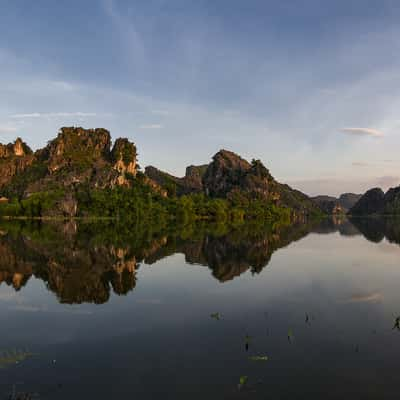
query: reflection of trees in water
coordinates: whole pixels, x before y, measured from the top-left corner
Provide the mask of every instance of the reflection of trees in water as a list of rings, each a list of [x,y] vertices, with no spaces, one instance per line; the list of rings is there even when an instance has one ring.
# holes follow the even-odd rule
[[[230,280],[249,270],[253,273],[259,273],[269,262],[274,251],[304,237],[310,230],[312,226],[302,223],[280,227],[261,226],[256,224],[245,224],[235,228],[218,225],[206,225],[186,226],[180,229],[170,228],[169,232],[144,232],[130,228],[126,229],[109,225],[85,225],[81,227],[74,225],[23,225],[18,227],[16,223],[10,224],[3,229],[0,238],[0,283],[4,282],[18,290],[25,285],[32,275],[44,281],[49,290],[55,293],[61,303],[107,302],[112,291],[119,295],[125,295],[136,287],[136,271],[142,261],[151,264],[169,255],[183,253],[187,262],[207,266],[211,269],[214,277],[222,282]]]

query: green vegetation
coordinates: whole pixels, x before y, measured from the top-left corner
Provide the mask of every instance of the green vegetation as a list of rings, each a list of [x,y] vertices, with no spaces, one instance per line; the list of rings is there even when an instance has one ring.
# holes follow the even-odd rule
[[[46,175],[47,171],[47,166],[43,163],[39,161],[36,161],[26,169],[24,173],[15,175],[11,183],[6,186],[2,191],[2,195],[3,195],[9,198],[17,198],[19,201],[23,198],[25,191],[29,184],[31,184],[41,179]]]
[[[10,202],[0,203],[0,217],[16,217],[39,218],[43,217],[48,212],[54,209],[56,202],[64,196],[64,191],[59,189],[59,190],[50,191],[34,193],[25,199],[14,198]]]
[[[121,187],[110,189],[93,189],[83,186],[77,189],[79,216],[83,217],[112,218],[121,219],[127,222],[140,222],[151,221],[166,222],[174,220],[182,224],[195,220],[206,220],[239,222],[248,219],[290,222],[291,209],[277,206],[266,202],[261,199],[250,199],[243,195],[238,194],[235,198],[230,199],[212,198],[199,194],[184,195],[179,197],[173,195],[166,197],[155,191],[145,183],[143,176],[139,174],[137,178],[131,178],[133,183],[131,188]]]

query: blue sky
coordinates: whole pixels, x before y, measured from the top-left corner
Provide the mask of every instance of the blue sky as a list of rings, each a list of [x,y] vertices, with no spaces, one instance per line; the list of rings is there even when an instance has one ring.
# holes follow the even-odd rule
[[[346,191],[361,192],[372,186],[388,187],[399,184],[400,72],[400,1],[370,0],[294,0],[290,1],[224,0],[94,0],[65,2],[49,0],[0,0],[0,142],[8,142],[21,135],[34,149],[40,147],[55,136],[60,126],[106,127],[114,138],[124,136],[134,140],[139,150],[139,161],[142,166],[152,164],[178,175],[183,175],[185,165],[205,163],[221,148],[233,150],[248,158],[260,158],[277,178],[311,194],[336,194]]]

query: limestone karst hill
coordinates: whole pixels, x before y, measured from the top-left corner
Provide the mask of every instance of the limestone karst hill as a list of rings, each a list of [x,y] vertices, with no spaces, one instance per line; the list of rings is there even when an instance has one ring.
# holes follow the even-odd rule
[[[56,138],[50,141],[47,146],[34,152],[19,138],[13,143],[6,145],[0,145],[0,196],[3,202],[11,201],[17,204],[19,216],[24,214],[28,206],[26,199],[34,199],[29,204],[29,215],[42,216],[59,216],[71,217],[79,215],[79,199],[83,198],[86,205],[86,213],[90,213],[91,201],[108,205],[107,216],[118,215],[122,209],[135,209],[136,203],[141,202],[141,209],[135,211],[139,219],[142,208],[153,207],[152,192],[163,198],[178,198],[184,195],[194,195],[199,194],[210,199],[223,199],[225,203],[216,203],[210,208],[228,207],[233,204],[239,208],[251,208],[254,202],[263,207],[267,205],[274,212],[279,208],[287,208],[303,216],[321,212],[317,204],[304,194],[276,181],[260,160],[247,161],[231,151],[222,150],[215,154],[209,164],[198,166],[188,166],[184,178],[175,177],[151,166],[147,167],[144,173],[140,172],[137,159],[137,150],[135,144],[125,138],[119,138],[112,143],[110,132],[103,128],[89,129],[78,127],[62,127]],[[113,190],[128,190],[139,186],[148,188],[132,197],[126,192],[119,192],[118,196],[112,195]],[[107,202],[107,196],[113,197],[113,202]],[[140,196],[147,198],[142,202]]]

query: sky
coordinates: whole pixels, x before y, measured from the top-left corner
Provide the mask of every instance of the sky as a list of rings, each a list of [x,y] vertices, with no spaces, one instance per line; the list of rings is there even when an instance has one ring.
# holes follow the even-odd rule
[[[152,165],[182,177],[187,165],[207,163],[216,152],[222,148],[234,151],[248,159],[261,159],[275,178],[311,195],[322,194],[337,195],[343,192],[362,192],[377,185],[385,189],[400,183],[400,32],[400,2],[396,0],[274,0],[70,0],[66,2],[50,0],[0,0],[0,142],[7,143],[20,136],[34,149],[42,147],[64,126],[103,127],[109,130],[113,138],[128,137],[138,145],[140,166]]]

